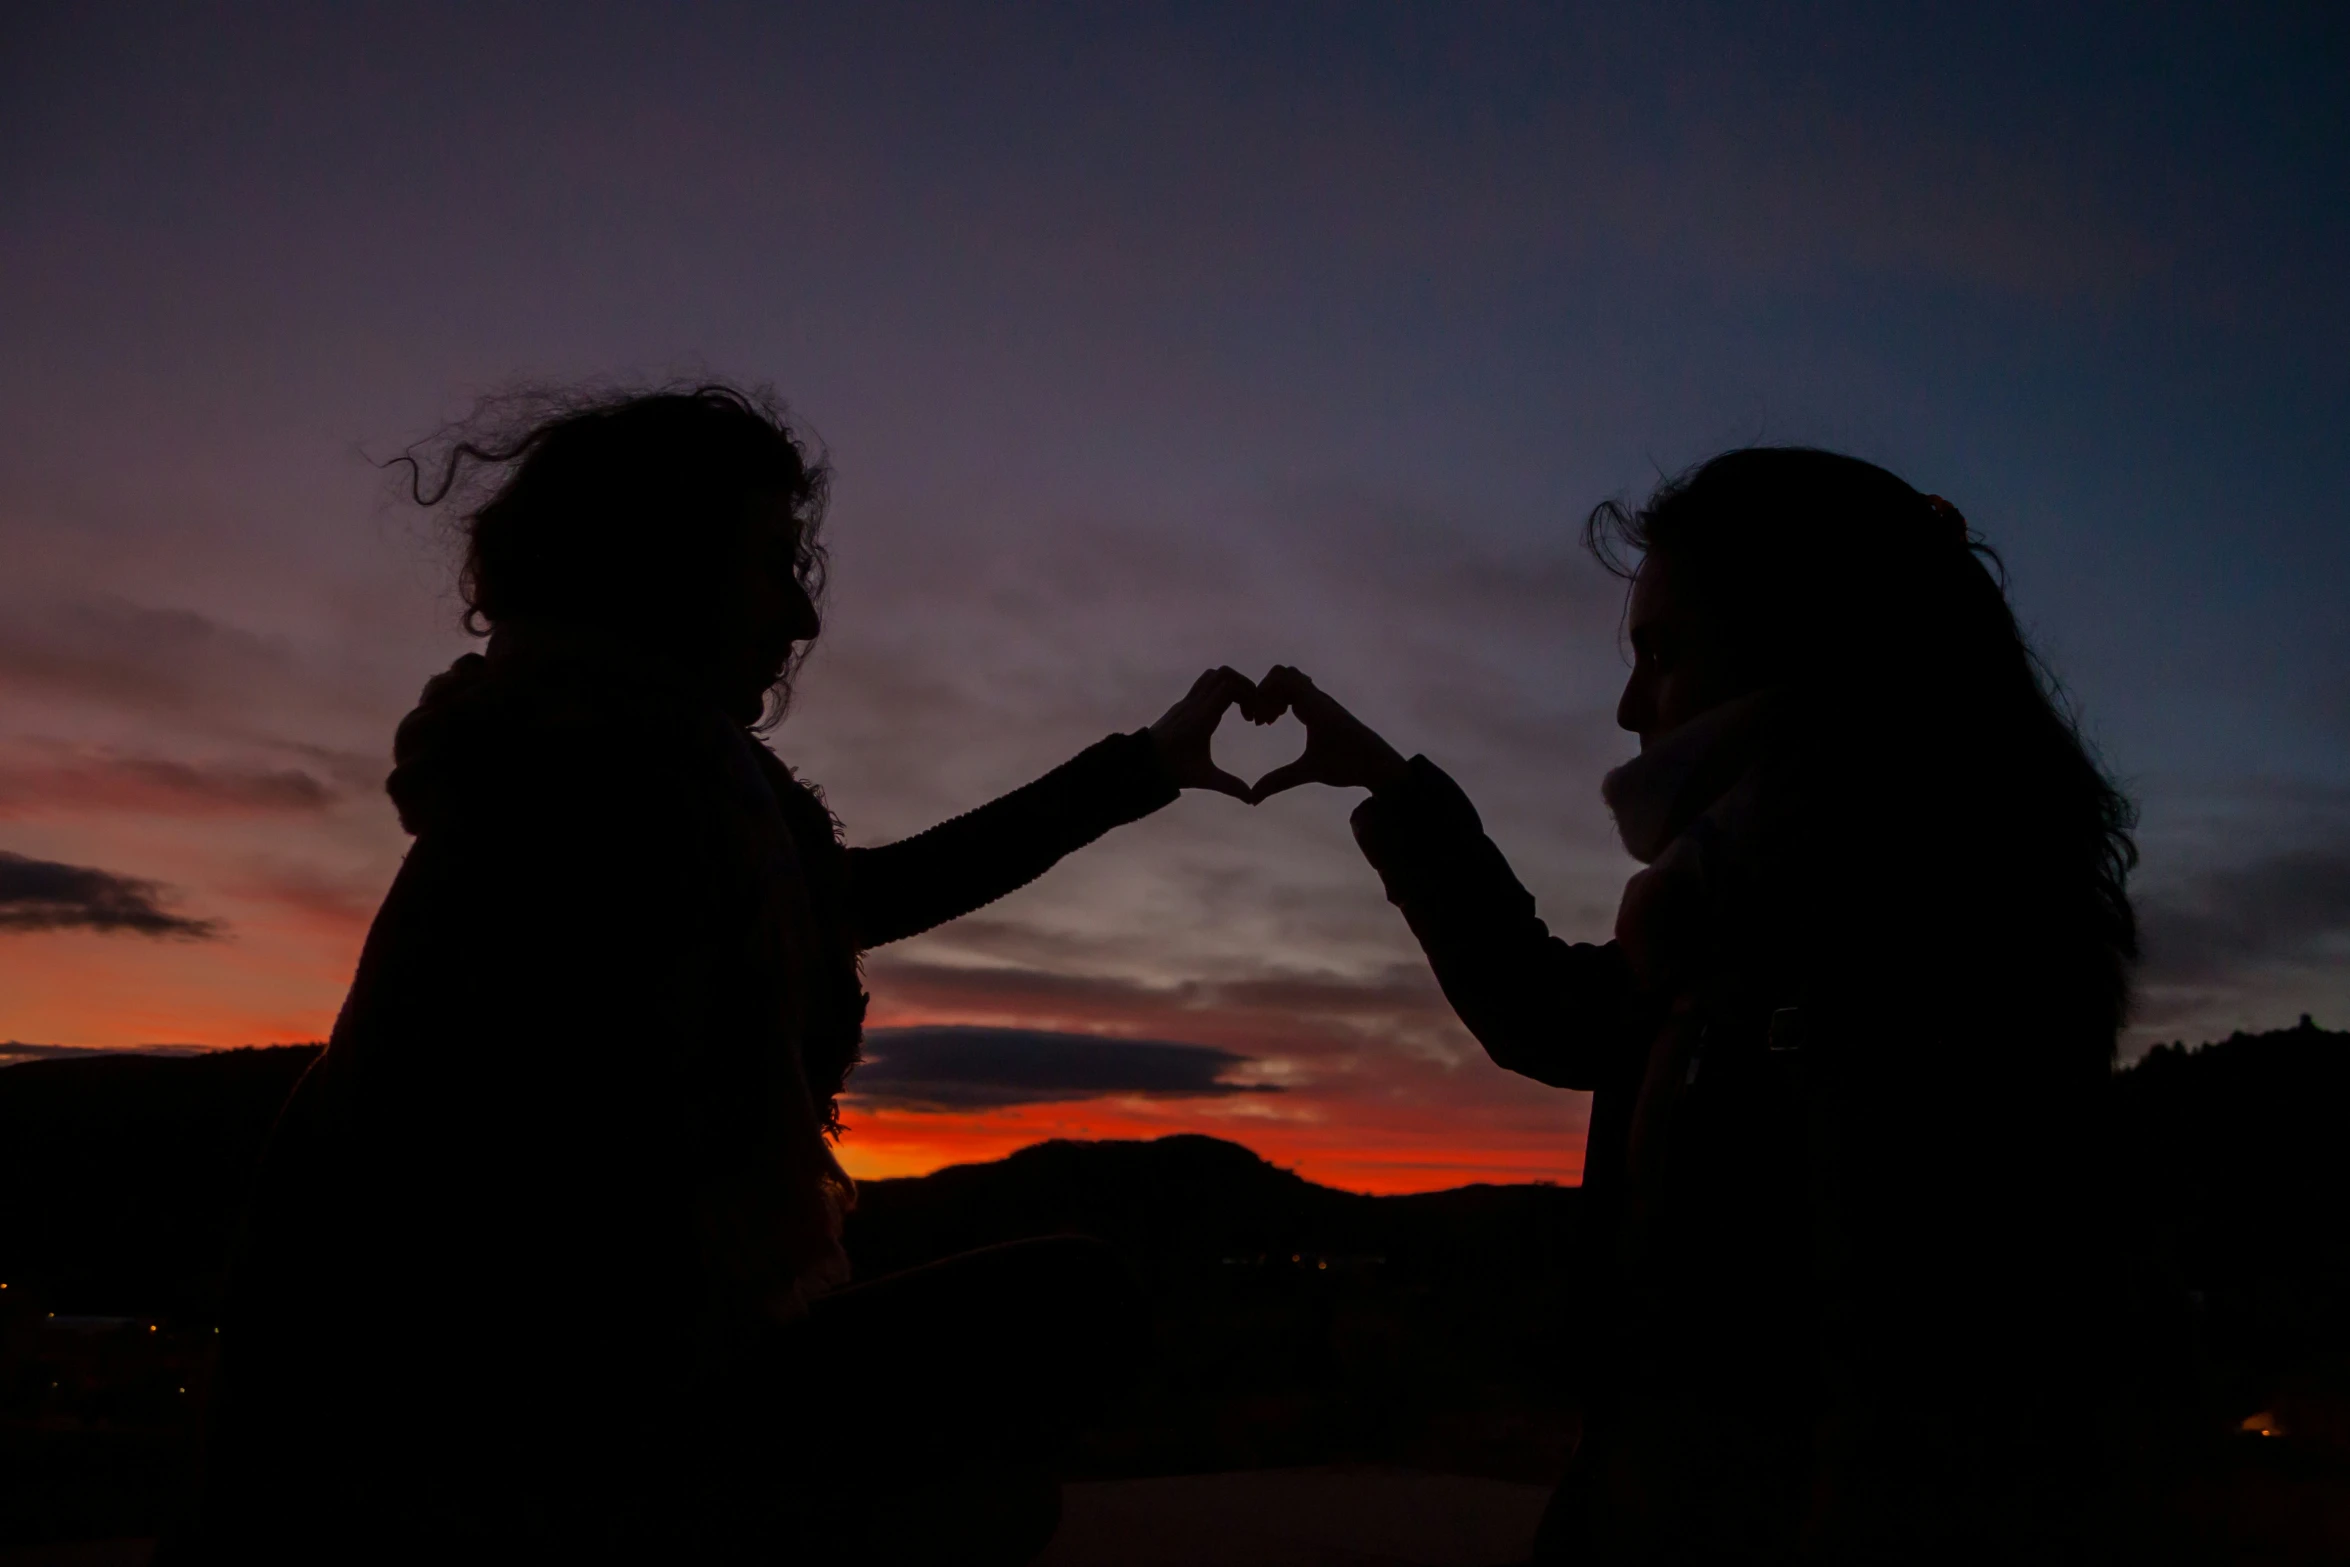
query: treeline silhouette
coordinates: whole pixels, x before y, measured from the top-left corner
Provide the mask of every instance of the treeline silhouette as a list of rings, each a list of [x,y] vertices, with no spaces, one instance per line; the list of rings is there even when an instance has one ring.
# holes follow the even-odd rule
[[[2342,1129],[2350,1104],[2350,1033],[2320,1029],[2305,1014],[2297,1028],[2232,1037],[2197,1049],[2177,1043],[2155,1048],[2114,1079],[2120,1182],[2127,1216],[2142,1227],[2186,1294],[2201,1366],[2217,1410],[2241,1418],[2290,1400],[2304,1406],[2303,1428],[2326,1418],[2316,1406],[2341,1403],[2350,1353],[2350,1144]]]
[[[1554,1478],[1574,1433],[1558,1343],[1580,1197],[1574,1188],[1490,1185],[1416,1196],[1366,1197],[1314,1184],[1226,1141],[1188,1135],[1151,1142],[1046,1143],[990,1163],[865,1184],[847,1239],[859,1272],[870,1276],[1000,1240],[1072,1232],[1102,1237],[1130,1263],[1153,1303],[1158,1352],[1141,1389],[1077,1454],[1080,1474],[1103,1476],[1359,1459],[1393,1461],[1531,1480]],[[319,1047],[286,1045],[183,1058],[116,1056],[40,1060],[0,1069],[0,1318],[0,1453],[14,1473],[0,1508],[0,1539],[143,1530],[163,1504],[168,1451],[184,1447],[199,1412],[206,1352],[245,1191],[277,1108]],[[2338,1130],[2350,1093],[2350,1033],[2301,1027],[2155,1051],[2114,1078],[2119,1221],[2140,1237],[2190,1322],[2214,1420],[2269,1416],[2296,1434],[2342,1443],[2350,1351],[2350,1142]],[[463,1310],[463,1280],[449,1280],[451,1309]]]

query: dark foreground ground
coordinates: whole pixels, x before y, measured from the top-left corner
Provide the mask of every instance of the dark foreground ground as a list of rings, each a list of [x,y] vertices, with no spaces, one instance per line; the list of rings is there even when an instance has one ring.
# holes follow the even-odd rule
[[[1153,1301],[1158,1354],[1132,1400],[1073,1455],[1067,1524],[1048,1562],[1501,1562],[1518,1555],[1576,1431],[1555,1327],[1569,1285],[1579,1193],[1551,1187],[1481,1187],[1415,1197],[1370,1198],[1315,1186],[1229,1143],[1189,1136],[1152,1143],[1046,1144],[998,1162],[866,1186],[848,1239],[865,1276],[999,1240],[1072,1231],[1104,1237],[1128,1259]],[[135,1561],[177,1503],[205,1400],[225,1260],[246,1182],[276,1107],[314,1052],[291,1046],[197,1057],[48,1060],[0,1070],[0,1516],[0,1564]],[[2192,1307],[2215,1432],[2249,1423],[2198,1494],[2178,1499],[2194,1528],[2228,1544],[2218,1559],[2249,1562],[2350,1561],[2350,1141],[2338,1132],[2350,1100],[2350,1036],[2308,1027],[2157,1054],[2115,1080],[2121,1220],[2143,1235]]]
[[[1313,1467],[1072,1483],[1066,1487],[1063,1527],[1036,1567],[1500,1567],[1525,1561],[1548,1493],[1547,1486],[1377,1466]],[[2206,1560],[2241,1567],[2294,1567],[2350,1561],[2350,1527],[2344,1526],[2340,1471],[2247,1441],[2232,1475],[2219,1475],[2179,1502],[2179,1526],[2214,1544]],[[0,1567],[145,1567],[154,1547],[151,1538],[119,1538],[0,1546]]]
[[[1068,1489],[1062,1530],[1037,1567],[1460,1567],[1494,1567],[1525,1560],[1547,1491],[1542,1487],[1476,1478],[1365,1468],[1318,1468],[1072,1484]],[[134,1539],[0,1548],[0,1567],[144,1567],[153,1542]]]

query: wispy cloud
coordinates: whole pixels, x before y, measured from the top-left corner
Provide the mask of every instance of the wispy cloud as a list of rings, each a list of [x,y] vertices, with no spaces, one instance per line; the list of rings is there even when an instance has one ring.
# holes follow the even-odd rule
[[[2305,960],[2330,939],[2350,933],[2350,846],[2324,846],[2278,853],[2248,864],[2204,873],[2173,893],[2146,899],[2141,911],[2150,982],[2170,984],[2205,983],[2239,977],[2244,969],[2259,964]]]
[[[0,818],[107,811],[177,817],[270,816],[317,813],[333,805],[343,791],[304,768],[179,759],[96,750],[52,750],[0,764]]]
[[[2137,895],[2144,959],[2132,1033],[2140,1044],[2157,1037],[2214,1037],[2235,1028],[2274,1025],[2303,1010],[2329,1014],[2343,1003],[2344,961],[2350,958],[2350,817],[2344,816],[2338,790],[2295,795],[2263,789],[2250,796],[2261,820],[2299,828],[2267,849],[2231,862],[2205,858],[2200,870],[2161,881]]]
[[[98,869],[35,859],[0,850],[0,933],[81,929],[109,933],[125,932],[158,937],[210,939],[223,933],[218,922],[177,915],[164,908],[165,890],[157,883]]]
[[[223,688],[251,696],[277,693],[292,663],[291,649],[275,639],[243,631],[194,610],[151,607],[113,596],[93,595],[79,601],[12,610],[0,617],[0,690],[141,710],[176,709]]]
[[[224,876],[222,890],[235,897],[249,899],[291,916],[297,924],[332,937],[355,940],[366,931],[381,901],[391,872],[389,866],[373,865],[332,867],[273,857],[250,863],[242,872]]]

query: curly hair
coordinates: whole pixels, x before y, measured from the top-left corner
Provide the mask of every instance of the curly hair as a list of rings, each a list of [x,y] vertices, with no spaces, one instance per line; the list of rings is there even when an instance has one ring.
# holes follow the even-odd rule
[[[2133,806],[2098,762],[2057,679],[2030,645],[2007,598],[2005,566],[1950,502],[1920,492],[1884,468],[1835,452],[1799,447],[1752,447],[1725,452],[1663,482],[1639,508],[1604,501],[1587,516],[1583,541],[1606,568],[1629,581],[1648,557],[1668,558],[1749,687],[1780,686],[1820,720],[1811,732],[1897,762],[1908,782],[1861,809],[1924,810],[1953,849],[1952,918],[2033,919],[2065,949],[2095,955],[2096,985],[2083,999],[2106,1031],[2107,1049],[2124,1012],[2137,932],[2125,884],[2136,861]],[[2004,876],[2006,911],[1962,884]]]
[[[812,455],[771,390],[707,381],[644,388],[526,389],[486,397],[469,416],[408,447],[385,466],[406,468],[408,497],[421,507],[448,507],[463,544],[458,580],[466,628],[478,636],[511,621],[549,621],[691,641],[708,622],[693,609],[714,602],[739,555],[741,536],[762,503],[779,504],[793,526],[791,571],[814,604],[822,603],[825,557],[819,536],[831,472],[820,453]],[[767,695],[768,722],[781,716],[804,645]]]

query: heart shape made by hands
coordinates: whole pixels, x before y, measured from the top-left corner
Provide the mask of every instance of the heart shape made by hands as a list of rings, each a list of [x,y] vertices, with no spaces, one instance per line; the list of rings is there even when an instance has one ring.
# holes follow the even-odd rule
[[[1306,736],[1303,724],[1291,713],[1285,712],[1268,726],[1251,723],[1235,708],[1227,712],[1212,738],[1212,751],[1216,764],[1251,785],[1274,769],[1298,759],[1304,752]]]

